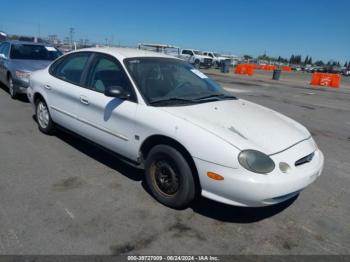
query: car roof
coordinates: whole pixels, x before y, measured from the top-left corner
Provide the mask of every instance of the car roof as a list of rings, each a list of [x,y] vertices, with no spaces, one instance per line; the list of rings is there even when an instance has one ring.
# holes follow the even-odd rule
[[[42,43],[36,42],[26,41],[12,40],[8,40],[3,42],[7,42],[11,44],[25,44],[32,45],[47,46],[51,46],[49,47],[54,46],[48,43]]]
[[[94,48],[85,48],[74,51],[69,53],[69,54],[73,53],[82,52],[95,52],[108,54],[120,59],[139,57],[154,57],[178,59],[178,58],[168,55],[162,53],[154,52],[146,50],[142,50],[134,48],[109,47],[96,47]]]

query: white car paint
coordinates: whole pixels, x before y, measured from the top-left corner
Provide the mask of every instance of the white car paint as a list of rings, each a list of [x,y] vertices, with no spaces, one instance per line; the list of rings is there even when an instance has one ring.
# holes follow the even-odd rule
[[[219,64],[224,61],[228,59],[227,57],[224,57],[220,55],[221,56],[216,56],[216,53],[212,52],[205,51],[204,53],[203,51],[203,54],[212,58],[213,59],[213,63]]]
[[[274,111],[242,99],[211,102],[187,106],[157,107],[147,105],[123,63],[121,63],[135,90],[138,103],[111,98],[87,89],[67,83],[50,75],[47,68],[36,72],[31,75],[28,97],[34,107],[34,94],[41,94],[47,102],[53,121],[133,161],[140,161],[140,149],[144,141],[151,136],[160,135],[172,138],[185,147],[192,157],[197,168],[203,196],[224,203],[243,206],[262,206],[278,203],[292,197],[309,185],[320,175],[323,168],[324,158],[307,129],[293,120]],[[276,167],[271,173],[264,175],[251,172],[241,166],[238,161],[238,154],[245,149],[255,149],[269,155],[275,163]],[[119,48],[94,48],[82,50],[109,54],[122,62],[124,58],[137,57],[164,57],[176,59],[167,55],[140,50]],[[312,153],[316,153],[311,162],[298,166],[294,165],[295,161]],[[223,176],[225,180],[217,181],[209,178],[206,172],[214,172]],[[281,162],[290,164],[290,170],[284,174],[279,168]]]
[[[195,64],[196,61],[198,61],[202,64],[205,63],[205,60],[210,61],[211,65],[214,62],[212,57],[206,55],[200,54],[199,55],[200,51],[192,49],[182,49],[179,56],[178,57],[192,64]],[[188,52],[192,54],[191,55],[187,54],[184,54],[184,52]]]

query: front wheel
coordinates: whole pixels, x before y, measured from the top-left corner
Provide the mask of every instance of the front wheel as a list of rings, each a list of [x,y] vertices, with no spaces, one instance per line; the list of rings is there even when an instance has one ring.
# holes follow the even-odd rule
[[[149,153],[145,163],[146,183],[155,199],[163,204],[172,208],[179,209],[187,207],[195,198],[195,185],[193,175],[190,167],[188,163],[181,153],[173,147],[166,145],[158,145],[153,147]]]
[[[16,99],[17,97],[17,93],[14,85],[13,80],[11,76],[9,76],[8,81],[8,85],[9,93],[12,99]]]
[[[52,134],[54,130],[54,124],[51,118],[49,110],[46,103],[41,99],[38,99],[35,104],[36,104],[36,118],[38,125],[39,130],[44,133],[47,134]]]
[[[200,69],[200,61],[199,60],[195,60],[194,66],[196,69]]]

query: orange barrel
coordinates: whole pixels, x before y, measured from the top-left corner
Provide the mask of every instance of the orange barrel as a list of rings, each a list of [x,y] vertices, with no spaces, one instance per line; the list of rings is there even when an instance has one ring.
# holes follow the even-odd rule
[[[341,78],[340,74],[334,74],[332,79],[331,86],[329,87],[338,88],[340,87]]]
[[[254,67],[252,66],[248,66],[247,69],[247,75],[252,76],[254,73]]]
[[[321,73],[318,73],[316,72],[312,74],[312,76],[310,84],[313,85],[319,85],[320,83],[320,81]]]

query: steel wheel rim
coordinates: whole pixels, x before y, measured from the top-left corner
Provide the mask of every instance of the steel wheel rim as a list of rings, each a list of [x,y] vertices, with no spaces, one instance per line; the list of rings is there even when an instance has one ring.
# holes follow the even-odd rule
[[[48,110],[46,106],[43,102],[39,102],[37,108],[37,117],[39,124],[42,128],[47,128],[47,127],[49,123],[49,114]]]
[[[159,160],[152,163],[151,168],[151,174],[157,191],[166,196],[175,196],[178,191],[180,187],[180,183],[179,178],[176,171],[173,167],[169,162],[169,161],[162,159],[164,160]]]

